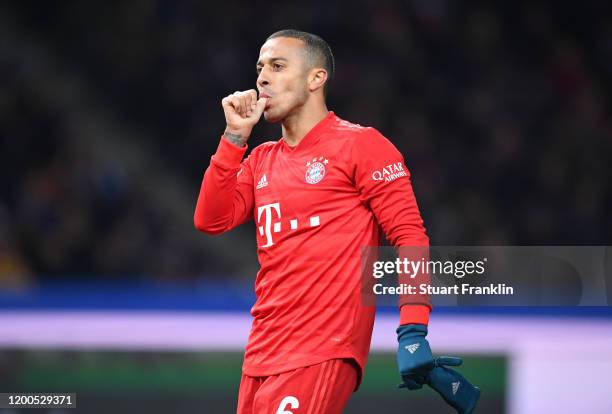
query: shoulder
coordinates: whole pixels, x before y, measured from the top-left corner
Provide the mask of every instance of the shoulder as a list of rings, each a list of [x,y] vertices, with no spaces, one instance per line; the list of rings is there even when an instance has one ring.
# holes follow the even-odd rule
[[[279,144],[280,146],[280,142],[278,140],[276,141],[267,141],[260,144],[255,147],[251,150],[250,157],[259,157],[264,155],[275,149]]]
[[[372,151],[376,152],[382,148],[394,147],[390,140],[386,138],[383,134],[374,127],[364,126],[344,120],[336,116],[336,120],[332,125],[330,129],[336,136],[338,140],[343,140],[346,145],[352,150],[354,149],[358,151],[367,153]]]
[[[350,139],[357,141],[368,140],[378,140],[382,139],[388,141],[377,129],[369,126],[365,126],[345,120],[336,115],[330,129],[339,135],[343,135]]]
[[[268,150],[277,145],[279,145],[279,141],[274,141],[270,140],[272,141],[267,141],[260,144],[253,149],[253,151],[263,151]]]
[[[359,124],[350,122],[341,118],[334,114],[333,122],[330,123],[329,132],[330,132],[340,137],[348,139],[354,139],[359,136],[367,133],[370,127],[365,127]]]

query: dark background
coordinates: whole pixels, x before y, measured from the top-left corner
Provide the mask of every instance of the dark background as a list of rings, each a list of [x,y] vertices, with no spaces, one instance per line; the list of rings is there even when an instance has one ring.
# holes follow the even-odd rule
[[[347,120],[375,127],[392,140],[404,154],[432,244],[592,245],[609,243],[611,202],[609,156],[612,146],[610,99],[612,72],[612,14],[607,2],[481,2],[425,1],[385,2],[261,2],[143,1],[8,2],[1,5],[0,119],[0,274],[7,278],[114,275],[193,279],[219,270],[251,278],[256,267],[252,229],[247,227],[217,239],[197,235],[190,224],[202,174],[225,126],[219,99],[230,93],[254,87],[258,49],[272,31],[290,27],[317,33],[327,40],[335,53],[337,71],[329,95],[329,108]],[[252,136],[251,145],[280,137],[280,128],[261,122]]]
[[[612,196],[609,161],[612,148],[612,7],[609,2],[502,2],[435,0],[323,2],[138,0],[134,1],[60,1],[7,1],[0,5],[0,312],[14,311],[155,310],[214,312],[238,311],[247,318],[257,264],[253,223],[216,238],[196,233],[192,219],[201,179],[225,126],[220,100],[234,91],[254,88],[257,52],[269,34],[288,27],[313,32],[328,40],[336,57],[336,72],[328,96],[328,107],[346,120],[380,129],[404,154],[432,245],[610,245]],[[241,356],[240,352],[171,352],[35,349],[27,347],[0,351],[0,391],[78,391],[84,412],[191,412],[232,412],[235,402]],[[362,391],[355,396],[347,412],[450,412],[429,390],[419,394],[397,394],[393,387],[398,378],[391,353],[373,353]],[[508,408],[506,355],[468,355],[464,373],[484,389],[480,411],[502,413]],[[280,127],[259,122],[249,146],[280,137]],[[567,328],[584,323],[570,317]],[[479,336],[467,326],[465,335]],[[480,309],[476,316],[492,317]]]

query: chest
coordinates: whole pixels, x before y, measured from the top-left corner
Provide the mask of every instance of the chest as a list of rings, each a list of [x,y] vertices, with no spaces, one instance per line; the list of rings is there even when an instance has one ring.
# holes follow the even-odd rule
[[[273,202],[283,202],[287,208],[298,210],[303,207],[308,208],[325,201],[329,201],[355,191],[350,164],[338,150],[323,149],[318,151],[314,150],[297,156],[290,156],[276,152],[270,153],[260,159],[253,172],[255,205],[259,206]]]
[[[297,233],[325,225],[336,215],[351,207],[358,199],[350,164],[339,150],[321,149],[306,152],[300,156],[271,153],[261,158],[253,170],[253,182],[255,206],[254,216],[263,244],[270,245],[273,233]]]

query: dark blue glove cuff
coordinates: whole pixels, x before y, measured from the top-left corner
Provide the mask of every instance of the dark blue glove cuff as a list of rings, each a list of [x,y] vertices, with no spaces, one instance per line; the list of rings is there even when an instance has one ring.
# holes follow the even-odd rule
[[[398,340],[399,341],[403,339],[418,337],[425,337],[428,332],[428,328],[426,325],[418,324],[409,324],[407,325],[402,325],[398,327],[396,331]]]

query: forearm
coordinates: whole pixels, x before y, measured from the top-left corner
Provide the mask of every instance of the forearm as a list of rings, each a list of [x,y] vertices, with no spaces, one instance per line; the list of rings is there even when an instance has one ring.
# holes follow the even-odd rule
[[[241,192],[238,188],[238,176],[241,172],[241,161],[247,147],[239,147],[222,137],[215,155],[211,158],[211,162],[203,177],[194,215],[194,224],[197,229],[209,234],[219,234],[229,230],[244,220],[248,214],[249,197],[246,191]]]
[[[228,129],[226,129],[223,134],[222,139],[224,139],[236,146],[239,147],[244,147],[248,139],[248,136],[245,136],[243,133],[233,132]]]

